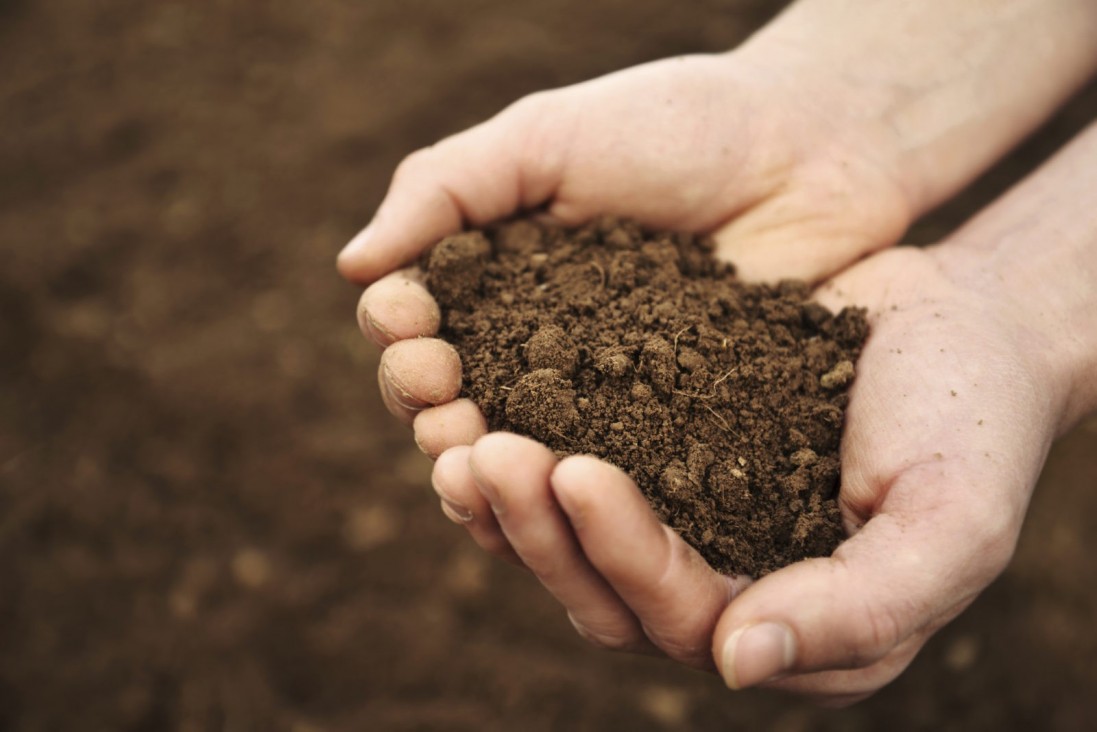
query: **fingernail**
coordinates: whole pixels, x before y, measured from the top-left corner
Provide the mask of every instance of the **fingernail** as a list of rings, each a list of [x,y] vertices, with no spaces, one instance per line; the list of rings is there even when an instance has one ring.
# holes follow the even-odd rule
[[[772,680],[791,668],[795,660],[795,639],[790,629],[782,624],[770,622],[744,626],[735,631],[725,643],[722,654],[721,671],[727,685],[734,690],[742,689]]]
[[[467,523],[473,519],[474,515],[469,509],[451,498],[439,485],[436,477],[432,472],[431,479],[431,486],[434,491],[441,501],[443,513],[456,523]]]
[[[391,400],[398,405],[408,410],[415,412],[421,411],[427,407],[428,403],[420,400],[411,395],[411,393],[402,386],[398,380],[394,378],[392,373],[387,367],[385,370],[385,387]]]
[[[504,506],[497,491],[490,481],[485,480],[477,471],[470,460],[469,467],[475,482],[481,494],[490,504],[494,513],[499,516],[504,510]]]
[[[356,255],[368,247],[372,236],[372,224],[371,224],[358,233],[341,251],[338,256],[340,260]]]
[[[472,512],[468,509],[454,502],[443,496],[441,497],[442,511],[452,522],[459,524],[470,523],[474,517]]]
[[[369,337],[381,346],[387,346],[392,344],[396,339],[395,335],[382,326],[378,321],[376,321],[368,310],[363,310],[363,323]]]

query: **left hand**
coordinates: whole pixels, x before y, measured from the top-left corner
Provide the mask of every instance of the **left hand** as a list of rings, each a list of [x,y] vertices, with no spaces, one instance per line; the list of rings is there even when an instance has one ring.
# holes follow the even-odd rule
[[[471,447],[453,447],[440,457],[434,470],[434,487],[449,503],[447,515],[466,526],[481,547],[527,566],[566,609],[578,632],[597,646],[662,654],[693,667],[718,670],[733,689],[761,685],[792,691],[834,704],[851,703],[872,693],[896,677],[935,631],[960,613],[1009,562],[1029,497],[1052,438],[1060,427],[1070,385],[1051,359],[1051,338],[1033,330],[1021,307],[1026,295],[990,285],[975,287],[967,281],[968,252],[951,243],[926,250],[899,248],[880,253],[831,280],[816,294],[829,307],[853,302],[870,308],[871,335],[859,362],[842,445],[841,509],[850,538],[830,557],[799,562],[756,581],[717,574],[669,528],[660,524],[633,482],[619,470],[592,457],[578,456],[559,461],[545,447],[525,438],[502,433],[484,436]],[[999,219],[1016,209],[1007,197]],[[978,224],[961,235],[978,237]]]

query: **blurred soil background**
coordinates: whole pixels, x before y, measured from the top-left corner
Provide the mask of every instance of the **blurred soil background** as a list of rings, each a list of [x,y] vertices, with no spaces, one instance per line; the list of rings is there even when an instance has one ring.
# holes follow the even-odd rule
[[[728,48],[776,11],[778,4],[753,0],[462,0],[110,2],[0,0],[0,731],[117,730],[137,732],[411,730],[1077,730],[1097,721],[1097,421],[1086,422],[1054,447],[1013,564],[965,615],[935,638],[902,678],[867,703],[836,713],[765,693],[731,694],[716,679],[654,660],[595,652],[575,637],[563,613],[527,574],[485,557],[441,515],[428,484],[430,464],[385,414],[375,390],[376,353],[359,338],[353,316],[357,293],[335,277],[333,255],[371,214],[401,156],[491,114],[520,95],[668,55]],[[913,240],[929,241],[947,231],[1048,154],[1097,111],[1097,89],[1091,88],[1039,136],[962,198],[914,229]]]

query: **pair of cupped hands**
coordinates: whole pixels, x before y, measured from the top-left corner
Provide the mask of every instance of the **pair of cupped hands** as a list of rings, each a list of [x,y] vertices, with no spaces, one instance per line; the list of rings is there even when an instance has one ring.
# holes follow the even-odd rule
[[[992,254],[998,241],[1055,234],[1040,221],[1083,166],[1070,149],[944,241],[926,248],[892,247],[911,223],[942,196],[901,169],[901,143],[886,123],[858,114],[848,91],[803,71],[792,75],[734,53],[665,60],[521,100],[489,121],[411,155],[402,163],[374,220],[340,255],[339,268],[345,277],[367,286],[357,315],[364,334],[383,348],[379,385],[390,412],[414,429],[416,444],[436,461],[432,481],[446,516],[464,527],[482,549],[528,568],[563,607],[579,634],[598,647],[665,655],[691,667],[718,671],[732,689],[765,685],[841,705],[865,697],[898,676],[932,634],[962,611],[1007,566],[1028,501],[1052,438],[1079,415],[1069,408],[1073,385],[1053,346],[1056,323],[1019,257]],[[758,579],[720,575],[656,517],[631,479],[616,468],[586,455],[558,460],[548,448],[521,436],[488,432],[477,406],[459,397],[462,365],[454,349],[436,337],[441,315],[411,261],[447,234],[530,210],[570,226],[604,213],[633,218],[653,227],[708,232],[744,279],[802,278],[816,284],[815,299],[832,309],[854,304],[868,308],[872,332],[858,363],[842,441],[840,507],[849,537],[831,557],[805,560]]]

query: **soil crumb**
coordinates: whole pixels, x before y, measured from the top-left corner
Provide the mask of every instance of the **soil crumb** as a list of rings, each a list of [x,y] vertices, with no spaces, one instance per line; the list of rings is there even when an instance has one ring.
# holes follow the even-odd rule
[[[688,234],[650,231],[633,222],[604,217],[578,229],[565,229],[522,219],[446,238],[426,256],[427,283],[443,310],[442,336],[460,351],[465,375],[464,393],[481,407],[491,428],[529,435],[563,455],[588,452],[618,466],[634,478],[659,516],[721,572],[760,576],[804,558],[829,555],[844,537],[836,498],[839,484],[838,446],[855,363],[869,329],[862,309],[848,308],[835,315],[809,299],[809,287],[794,280],[766,286],[737,281],[732,265],[714,259],[711,239]]]

